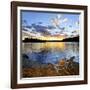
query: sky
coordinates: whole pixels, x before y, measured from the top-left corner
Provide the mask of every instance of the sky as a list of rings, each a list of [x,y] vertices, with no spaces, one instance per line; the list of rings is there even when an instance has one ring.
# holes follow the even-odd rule
[[[48,26],[52,26],[53,28],[52,29],[48,29],[48,28],[45,30],[47,31],[52,35],[56,34],[57,33],[58,34],[63,33],[68,35],[72,35],[72,32],[78,31],[79,33],[80,27],[80,23],[79,19],[80,21],[79,17],[80,19],[80,14],[78,13],[67,13],[63,12],[65,13],[61,12],[57,13],[52,12],[54,13],[49,12],[45,12],[33,11],[21,11],[22,19],[22,26],[32,26],[32,24],[44,26],[46,27]],[[38,33],[38,30],[37,31]]]

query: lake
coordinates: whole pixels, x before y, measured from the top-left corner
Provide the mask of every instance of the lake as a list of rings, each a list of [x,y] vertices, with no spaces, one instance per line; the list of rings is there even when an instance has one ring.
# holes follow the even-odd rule
[[[57,63],[59,59],[60,60],[65,59],[69,59],[69,58],[74,56],[75,57],[74,60],[75,62],[79,62],[79,43],[77,42],[46,42],[44,43],[22,43],[22,53],[26,55],[27,55],[30,60],[37,61],[41,63]]]

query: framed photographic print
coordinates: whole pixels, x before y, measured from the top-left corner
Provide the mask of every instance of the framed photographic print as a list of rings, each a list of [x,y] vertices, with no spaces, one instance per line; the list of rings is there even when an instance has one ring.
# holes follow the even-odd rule
[[[22,2],[17,2],[13,1],[12,3],[11,1],[11,88],[21,88],[38,87],[51,86],[72,85],[83,84],[87,84],[87,6],[75,5],[54,4],[42,3]]]

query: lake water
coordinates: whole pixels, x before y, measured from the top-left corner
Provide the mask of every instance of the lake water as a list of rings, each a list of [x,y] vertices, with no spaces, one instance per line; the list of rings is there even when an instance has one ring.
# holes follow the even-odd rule
[[[79,62],[79,43],[77,42],[47,42],[43,43],[22,43],[22,53],[28,56],[29,58],[29,60],[41,62],[39,63],[50,63],[54,64],[58,62],[59,60],[66,59],[66,60],[69,59],[74,56],[75,57],[74,60],[75,62]]]

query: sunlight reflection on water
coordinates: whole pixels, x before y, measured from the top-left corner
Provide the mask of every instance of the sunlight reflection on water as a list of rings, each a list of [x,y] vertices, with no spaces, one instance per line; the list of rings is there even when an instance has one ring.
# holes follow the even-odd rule
[[[22,50],[23,54],[26,54],[29,58],[30,60],[37,61],[43,63],[56,63],[60,60],[65,58],[68,59],[71,57],[75,56],[75,57],[74,61],[79,62],[79,43],[77,42],[48,42],[44,43],[22,43]]]

